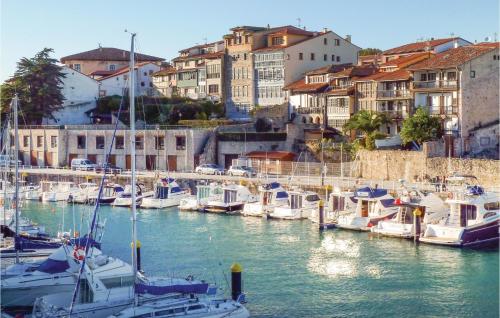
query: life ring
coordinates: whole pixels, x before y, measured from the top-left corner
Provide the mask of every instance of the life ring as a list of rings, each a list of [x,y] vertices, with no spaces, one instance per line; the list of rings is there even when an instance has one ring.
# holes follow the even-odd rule
[[[85,257],[85,250],[83,246],[75,246],[73,253],[74,260],[75,259],[79,261],[82,261]]]

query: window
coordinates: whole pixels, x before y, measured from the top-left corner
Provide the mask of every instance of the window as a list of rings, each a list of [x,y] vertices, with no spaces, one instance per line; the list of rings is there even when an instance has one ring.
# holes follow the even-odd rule
[[[135,141],[135,148],[139,150],[145,149],[144,148],[144,140],[142,136],[136,136]]]
[[[123,76],[123,80],[126,81],[128,79],[128,75],[126,74],[124,75]]]
[[[324,58],[323,56],[325,62],[326,60],[327,62],[328,57],[327,54],[324,54]]]
[[[51,136],[50,138],[51,142],[51,146],[52,148],[56,148],[57,146],[57,136]]]
[[[144,74],[142,75],[147,76],[148,75],[146,71],[142,73]]]
[[[315,53],[311,53],[310,55],[310,59],[311,61],[315,60]]]
[[[80,73],[81,69],[81,65],[79,64],[74,64],[74,70],[79,71]]]
[[[484,209],[488,211],[500,210],[500,202],[496,201],[497,202],[493,202],[485,203],[484,205]],[[483,218],[486,218],[486,215],[484,215]]]
[[[219,85],[215,84],[211,84],[213,85],[209,85],[209,93],[212,94],[216,94],[218,93],[218,89]]]
[[[162,136],[156,136],[155,139],[155,149],[158,150],[164,150],[165,148],[164,141],[164,137]]]
[[[340,56],[336,56],[336,61],[339,62],[340,62],[341,59]]]
[[[475,74],[476,74],[474,70],[471,70],[470,73],[470,78],[475,78]]]
[[[23,146],[25,147],[29,147],[29,136],[23,136]]]
[[[37,136],[37,147],[43,147],[43,136]],[[13,140],[12,138],[11,140]]]
[[[112,64],[109,65],[109,70],[111,71],[115,71],[116,69],[116,65]]]
[[[456,80],[456,72],[448,72],[447,74],[447,78],[449,81]]]
[[[96,149],[104,149],[105,145],[105,143],[104,136],[96,136]]]
[[[186,148],[186,137],[184,136],[176,136],[176,149],[179,150],[185,150]]]
[[[340,46],[340,40],[339,39],[335,39],[334,44],[335,42],[335,46]]]
[[[333,53],[331,56],[331,61],[334,62],[335,60],[335,56]]]
[[[420,74],[420,81],[427,81],[427,74],[423,73],[424,74]]]
[[[428,81],[435,81],[436,79],[436,73],[429,73],[428,76]]]
[[[281,45],[285,42],[284,41],[283,37],[272,37],[272,43],[273,47],[275,45]]]
[[[489,146],[490,144],[490,137],[480,137],[480,145],[483,146]]]
[[[124,137],[122,136],[116,136],[115,139],[115,149],[124,149]]]
[[[145,86],[145,82],[142,81],[141,83],[141,87],[144,87]]]
[[[78,135],[77,138],[77,148],[80,149],[85,149],[86,147],[86,137],[82,135]]]
[[[149,75],[152,75],[153,74],[153,70],[149,70],[148,74],[149,72]]]
[[[299,53],[299,60],[303,60],[303,53]]]
[[[328,42],[326,37],[325,39],[324,37],[323,41],[324,45],[327,45]]]
[[[247,53],[244,53],[243,55],[243,59],[246,60],[247,60]]]

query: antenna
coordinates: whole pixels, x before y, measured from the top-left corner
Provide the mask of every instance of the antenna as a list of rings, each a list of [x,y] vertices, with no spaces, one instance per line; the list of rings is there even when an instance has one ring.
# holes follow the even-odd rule
[[[100,41],[98,44],[98,48],[102,48]]]
[[[207,37],[204,37],[203,40],[206,45],[207,43]]]
[[[300,29],[301,25],[301,18],[300,17],[296,19],[298,23],[298,25],[297,25]]]

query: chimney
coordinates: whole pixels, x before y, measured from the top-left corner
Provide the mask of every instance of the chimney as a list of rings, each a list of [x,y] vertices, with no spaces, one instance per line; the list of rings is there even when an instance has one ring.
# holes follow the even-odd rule
[[[327,33],[328,32],[328,28],[324,27],[323,29],[323,33]]]
[[[346,35],[345,40],[350,43],[351,43],[351,35]]]

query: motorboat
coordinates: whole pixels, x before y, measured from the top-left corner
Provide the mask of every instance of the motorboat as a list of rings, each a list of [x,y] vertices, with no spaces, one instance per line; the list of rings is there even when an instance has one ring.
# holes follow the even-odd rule
[[[22,186],[21,191],[22,189],[22,191],[19,198],[32,201],[39,201],[41,197],[40,188],[41,187],[32,184],[29,184]]]
[[[259,193],[259,198],[258,202],[246,203],[242,211],[242,215],[247,216],[255,216],[259,217],[266,216],[270,213],[272,213],[276,207],[288,205],[288,194],[281,184],[277,182],[271,182],[260,185],[258,189]]]
[[[174,179],[170,178],[160,178],[155,185],[154,194],[153,196],[143,198],[140,206],[141,208],[156,209],[172,207],[179,205],[181,200],[189,196],[190,195],[189,191],[183,190]]]
[[[253,195],[247,187],[243,185],[237,184],[228,184],[222,188],[222,197],[218,199],[208,201],[205,208],[205,212],[218,213],[237,214],[242,210],[245,204],[257,201],[257,197]]]
[[[179,206],[179,210],[184,211],[204,211],[205,208],[208,201],[219,200],[221,199],[223,191],[221,185],[217,183],[211,183],[207,185],[205,184],[200,184],[196,186],[196,195],[191,195],[185,198],[181,199]]]
[[[79,190],[72,194],[70,198],[69,199],[70,202],[84,204],[88,203],[90,199],[90,197],[94,196],[95,197],[99,188],[99,186],[95,183],[89,182],[79,183],[78,186]]]
[[[479,186],[475,185],[466,187],[465,191],[457,192],[450,192],[445,202],[449,207],[448,213],[447,217],[435,224],[428,224],[423,235],[419,238],[420,242],[448,246],[477,248],[491,246],[498,246],[499,240],[500,216],[500,196],[498,193],[486,192]]]
[[[123,187],[121,185],[113,183],[108,183],[103,186],[103,187],[101,195],[99,199],[99,204],[104,205],[109,205],[113,203],[117,197],[119,197],[124,191]],[[99,191],[97,191],[97,192],[89,194],[89,198],[88,202],[91,204],[95,204],[98,196]]]
[[[386,236],[390,236],[404,238],[414,238],[415,235],[419,236],[425,229],[428,223],[435,223],[447,216],[447,208],[443,200],[437,195],[433,193],[425,194],[417,190],[407,190],[405,189],[399,198],[395,199],[394,205],[398,207],[398,211],[391,219],[379,221],[376,225],[371,228],[371,232],[380,234]],[[416,216],[420,216],[419,221],[418,233],[415,227]]]
[[[39,187],[32,184],[28,184],[24,181],[19,181],[20,186],[18,190],[19,192],[19,199],[36,200],[40,199]],[[10,183],[9,181],[5,180],[0,180],[0,199],[8,199],[12,200],[14,196],[15,190],[15,186]]]
[[[47,294],[57,292],[63,292],[68,294],[74,290],[76,282],[76,278],[74,274],[78,271],[80,262],[85,254],[83,253],[85,244],[87,244],[87,239],[82,238],[73,240],[72,244],[64,244],[51,253],[47,259],[37,265],[28,266],[24,265],[8,269],[11,273],[16,271],[20,273],[1,280],[2,304],[2,308],[28,307],[32,306],[36,299]],[[112,269],[121,263],[111,258],[104,256],[99,249],[99,244],[92,240],[89,240],[90,247],[87,262],[94,270],[93,274],[98,275]]]
[[[49,202],[68,201],[73,194],[79,191],[79,188],[72,182],[63,182],[45,181],[41,181],[41,190],[42,194],[41,197],[43,202]]]
[[[354,192],[354,196],[352,200],[356,203],[356,210],[339,211],[336,227],[353,230],[364,231],[370,231],[370,228],[376,225],[379,221],[392,218],[398,212],[398,207],[394,205],[394,197],[389,194],[386,189],[367,187],[359,188]]]
[[[354,212],[356,206],[354,200],[353,202],[354,192],[352,191],[343,191],[338,187],[334,187],[332,192],[329,195],[327,204],[324,209],[323,222],[330,224],[336,223],[339,215],[341,211],[349,211]],[[319,223],[319,210],[314,210],[308,219],[315,223]]]
[[[61,239],[46,237],[34,237],[24,236],[20,235],[15,237],[11,244],[7,244],[0,248],[0,259],[3,261],[10,259],[20,258],[25,259],[29,258],[30,259],[36,258],[45,257],[51,254],[63,244]]]
[[[294,190],[288,192],[289,197],[286,205],[282,206],[275,207],[273,212],[270,213],[268,217],[271,219],[276,219],[295,220],[306,219],[319,210],[320,198],[316,192],[300,190]]]
[[[113,206],[118,207],[131,207],[132,205],[132,198],[131,193],[132,189],[131,185],[126,185],[124,191],[116,198],[112,204]],[[147,192],[142,192],[142,187],[138,184],[137,183],[136,196],[136,206],[140,206],[141,201],[142,202],[143,197],[152,197],[155,193],[151,191]]]

